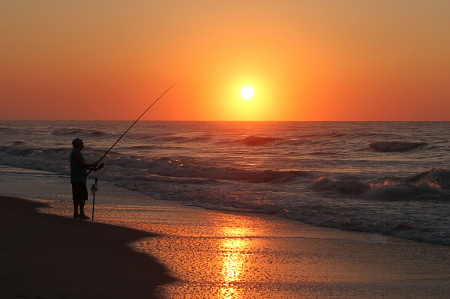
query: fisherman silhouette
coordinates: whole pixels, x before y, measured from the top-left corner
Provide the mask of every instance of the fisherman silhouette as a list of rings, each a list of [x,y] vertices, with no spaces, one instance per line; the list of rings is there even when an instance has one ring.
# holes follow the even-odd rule
[[[97,171],[98,162],[92,163],[86,163],[82,154],[81,155],[81,151],[84,147],[83,140],[77,138],[72,141],[73,149],[70,155],[70,159],[71,179],[73,199],[74,210],[73,219],[91,219],[85,215],[84,210],[85,203],[88,199],[88,193],[86,183],[87,170],[93,171]],[[78,206],[80,210],[78,213]]]

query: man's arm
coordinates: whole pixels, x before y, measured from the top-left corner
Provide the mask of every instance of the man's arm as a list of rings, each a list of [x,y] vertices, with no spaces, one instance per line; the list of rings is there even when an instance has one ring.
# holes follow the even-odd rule
[[[81,152],[77,151],[74,156],[75,159],[77,163],[80,167],[85,168],[89,170],[96,170],[97,165],[98,167],[98,162],[92,163],[85,163],[82,156]]]

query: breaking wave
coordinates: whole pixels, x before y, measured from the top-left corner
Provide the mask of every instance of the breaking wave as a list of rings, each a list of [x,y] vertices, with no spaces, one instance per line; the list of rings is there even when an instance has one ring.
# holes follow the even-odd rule
[[[311,189],[318,191],[334,191],[338,192],[342,194],[350,194],[357,195],[365,193],[366,191],[370,189],[370,186],[361,182],[353,181],[339,181],[331,180],[323,176],[313,181],[311,185]]]
[[[431,170],[414,176],[412,178],[402,181],[393,181],[387,180],[381,183],[366,183],[350,180],[346,181],[332,180],[323,176],[317,179],[312,182],[310,188],[315,191],[321,192],[325,191],[348,195],[362,195],[362,198],[379,201],[400,201],[423,200],[442,200],[447,201],[449,200],[450,180],[450,171],[444,168],[432,168]]]

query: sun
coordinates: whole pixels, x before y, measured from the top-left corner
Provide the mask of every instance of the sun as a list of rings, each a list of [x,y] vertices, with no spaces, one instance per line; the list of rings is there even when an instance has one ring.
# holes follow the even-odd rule
[[[251,99],[254,95],[255,93],[252,87],[247,86],[245,87],[241,90],[241,94],[243,98],[247,99]]]

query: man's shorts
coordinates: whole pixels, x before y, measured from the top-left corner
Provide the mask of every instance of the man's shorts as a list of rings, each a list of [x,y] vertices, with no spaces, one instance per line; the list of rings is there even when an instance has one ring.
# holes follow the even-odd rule
[[[86,185],[86,183],[72,183],[72,186],[73,200],[81,200],[85,201],[88,200],[88,193]]]

